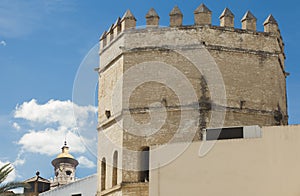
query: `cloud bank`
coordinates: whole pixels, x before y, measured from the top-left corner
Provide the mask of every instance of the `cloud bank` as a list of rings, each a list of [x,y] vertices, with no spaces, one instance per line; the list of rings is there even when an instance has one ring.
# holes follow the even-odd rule
[[[80,133],[88,132],[86,133],[95,132],[96,136],[95,123],[95,117],[96,107],[92,106],[79,106],[69,101],[51,100],[44,104],[39,104],[34,98],[31,101],[25,102],[17,106],[14,113],[14,117],[28,122],[29,131],[24,134],[17,143],[17,144],[21,145],[23,151],[41,154],[51,156],[58,154],[59,150],[62,146],[65,139],[67,140],[70,147],[70,153],[84,153],[87,151],[85,144],[92,142],[94,138],[89,138],[84,135],[79,134],[78,130],[85,130]],[[82,159],[84,164],[88,164],[87,160]]]
[[[48,125],[56,123],[60,126],[69,128],[73,128],[77,126],[82,126],[86,124],[90,114],[96,112],[96,108],[92,106],[79,106],[75,104],[70,101],[51,100],[44,104],[38,104],[36,100],[32,98],[32,100],[28,102],[24,102],[23,104],[17,106],[16,108],[14,118],[22,118],[26,120],[30,121],[34,123],[42,123]]]

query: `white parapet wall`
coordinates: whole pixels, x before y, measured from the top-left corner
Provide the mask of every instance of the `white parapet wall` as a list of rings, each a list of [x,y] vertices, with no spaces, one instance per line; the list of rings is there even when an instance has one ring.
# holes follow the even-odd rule
[[[95,174],[82,179],[81,179],[69,184],[62,186],[59,187],[49,191],[39,194],[39,196],[93,196],[96,194],[97,188],[97,174]]]

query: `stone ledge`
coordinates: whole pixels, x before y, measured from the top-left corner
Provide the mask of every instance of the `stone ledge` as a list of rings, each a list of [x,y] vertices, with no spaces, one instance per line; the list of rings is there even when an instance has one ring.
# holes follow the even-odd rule
[[[122,184],[118,184],[108,189],[101,191],[101,195],[104,195],[102,196],[110,194],[121,189],[122,188]]]

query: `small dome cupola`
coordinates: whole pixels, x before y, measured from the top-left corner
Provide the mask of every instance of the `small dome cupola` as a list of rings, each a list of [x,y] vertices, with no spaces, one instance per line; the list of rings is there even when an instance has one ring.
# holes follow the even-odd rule
[[[69,152],[69,146],[68,148],[67,143],[65,140],[64,145],[61,149],[62,149],[62,151],[52,162],[52,164],[54,168],[55,175],[54,180],[51,186],[52,189],[58,186],[64,185],[75,181],[75,176],[76,168],[79,163],[78,162]]]

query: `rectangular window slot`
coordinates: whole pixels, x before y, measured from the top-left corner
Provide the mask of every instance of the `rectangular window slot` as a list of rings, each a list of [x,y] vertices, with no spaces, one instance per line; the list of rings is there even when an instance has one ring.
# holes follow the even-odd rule
[[[262,132],[261,128],[257,125],[252,125],[254,126],[233,127],[219,128],[210,128],[206,129],[204,139],[205,140],[209,141],[210,140],[217,140],[236,139],[242,138],[246,139],[257,138],[261,138],[262,136]]]
[[[234,127],[232,128],[221,128],[211,129],[207,129],[206,134],[206,140],[220,140],[233,139],[244,138],[243,129],[243,127]]]

